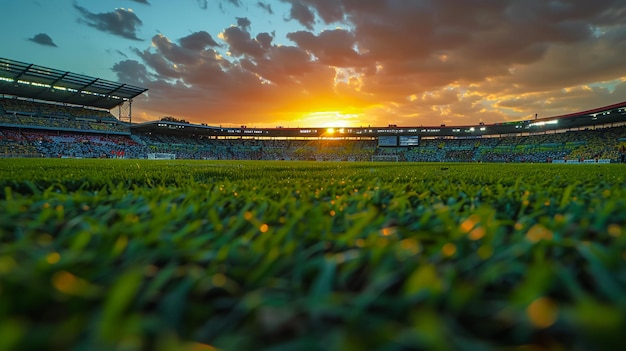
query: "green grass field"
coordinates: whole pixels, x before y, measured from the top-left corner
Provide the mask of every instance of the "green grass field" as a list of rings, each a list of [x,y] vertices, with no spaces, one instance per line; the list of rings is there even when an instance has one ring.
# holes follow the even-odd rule
[[[447,164],[141,161],[127,160],[0,160],[0,350],[333,350],[487,350],[495,348],[515,350],[606,350],[622,348],[626,329],[626,165]]]

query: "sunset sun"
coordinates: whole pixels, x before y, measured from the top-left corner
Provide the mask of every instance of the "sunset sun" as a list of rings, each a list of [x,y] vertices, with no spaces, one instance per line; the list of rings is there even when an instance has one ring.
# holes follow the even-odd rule
[[[325,128],[330,132],[331,129],[335,130],[339,128],[350,127],[358,127],[361,123],[361,119],[359,114],[349,114],[336,111],[325,111],[323,112],[314,112],[303,115],[302,120],[303,124]]]

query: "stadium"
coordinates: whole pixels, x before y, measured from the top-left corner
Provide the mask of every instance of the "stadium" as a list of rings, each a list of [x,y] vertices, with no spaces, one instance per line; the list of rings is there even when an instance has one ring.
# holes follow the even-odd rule
[[[171,117],[165,117],[158,121],[132,123],[132,100],[147,89],[6,59],[0,59],[0,114],[0,157],[52,157],[101,158],[105,157],[202,159],[207,160],[296,160],[442,162],[604,162],[625,162],[626,128],[626,102],[566,115],[509,122],[463,126],[399,126],[348,128],[267,128],[227,127],[193,124]]]
[[[566,115],[465,126],[371,126],[355,128],[255,128],[196,124],[171,117],[136,124],[132,118],[133,101],[147,89],[0,57],[0,349],[7,350],[417,350],[615,350],[623,348],[626,312],[626,101]]]

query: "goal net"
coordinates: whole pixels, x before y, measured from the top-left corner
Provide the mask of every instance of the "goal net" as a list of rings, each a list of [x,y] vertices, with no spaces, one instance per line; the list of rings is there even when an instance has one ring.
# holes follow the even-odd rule
[[[148,153],[147,157],[148,159],[157,160],[172,160],[176,159],[176,155],[172,153]]]
[[[371,161],[374,162],[397,162],[400,160],[399,159],[398,155],[372,155],[371,157]]]

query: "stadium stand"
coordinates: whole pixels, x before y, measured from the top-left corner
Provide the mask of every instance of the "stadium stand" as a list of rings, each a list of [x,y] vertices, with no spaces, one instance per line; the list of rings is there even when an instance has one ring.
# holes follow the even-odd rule
[[[378,145],[376,138],[311,138],[307,139],[289,138],[231,138],[181,133],[169,133],[170,129],[131,132],[130,126],[117,120],[108,112],[58,104],[43,103],[16,99],[0,99],[0,157],[55,157],[100,158],[107,157],[146,158],[148,153],[171,153],[182,159],[233,160],[305,160],[328,161],[369,161],[374,156],[396,156],[398,161],[409,162],[529,162],[604,160],[622,163],[626,146],[626,124],[622,123],[616,127],[576,130],[527,135],[504,135],[466,138],[438,137],[422,138],[418,147],[383,147]]]
[[[229,159],[296,160],[339,161],[363,161],[370,160],[372,155],[397,155],[400,161],[417,162],[550,162],[554,160],[565,160],[606,159],[616,162],[620,161],[620,139],[626,139],[626,126],[621,127],[527,136],[512,136],[478,139],[425,139],[420,147],[407,148],[397,147],[393,148],[377,147],[375,141],[367,140],[267,140],[241,139],[217,139],[181,137],[170,135],[132,135],[136,140],[154,152],[175,153],[178,158],[203,159]]]
[[[186,159],[243,160],[296,160],[341,161],[394,160],[405,162],[624,162],[626,157],[626,102],[561,116],[475,126],[399,127],[393,124],[386,127],[341,128],[333,131],[322,128],[242,128],[200,125],[172,117],[164,117],[157,121],[132,124],[130,113],[123,122],[109,112],[114,108],[122,106],[147,90],[146,89],[21,62],[0,58],[0,157],[107,157],[146,158],[148,154],[163,153]]]
[[[120,135],[101,135],[43,130],[32,130],[2,129],[0,139],[0,157],[46,157],[101,158],[119,157],[123,155],[132,158],[138,158],[145,157],[147,150],[139,145],[128,136]]]
[[[368,161],[374,156],[395,155],[399,161],[412,162],[550,162],[554,160],[576,160],[605,159],[620,163],[623,154],[620,150],[626,142],[626,126],[619,127],[524,136],[505,136],[485,138],[452,139],[424,138],[418,147],[378,147],[376,140],[326,139],[300,140],[274,139],[212,138],[194,135],[176,135],[164,133],[130,133],[128,127],[108,117],[92,116],[93,120],[79,120],[62,116],[68,110],[62,106],[56,112],[52,106],[46,106],[45,117],[40,116],[43,110],[32,111],[33,104],[22,104],[24,111],[16,111],[16,104],[2,104],[5,112],[0,118],[0,157],[70,157],[89,158],[112,157],[145,158],[148,153],[172,153],[182,159],[245,160],[305,160],[328,161]],[[75,116],[78,110],[72,110]]]
[[[5,99],[0,99],[0,105],[3,112],[0,118],[0,125],[23,128],[62,130],[81,132],[90,132],[121,133],[130,134],[130,126],[119,121],[107,111],[96,110],[80,107],[28,101],[20,99]]]

